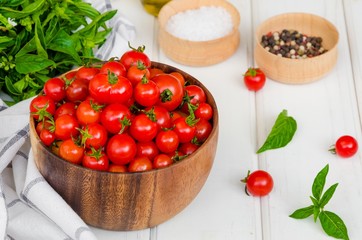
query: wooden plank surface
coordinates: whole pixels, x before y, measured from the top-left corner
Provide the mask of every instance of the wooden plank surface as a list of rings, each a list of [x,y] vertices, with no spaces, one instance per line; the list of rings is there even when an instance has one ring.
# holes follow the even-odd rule
[[[312,219],[295,220],[288,217],[295,209],[310,205],[311,186],[318,171],[329,163],[330,169],[326,185],[339,184],[334,196],[326,209],[337,213],[345,222],[349,231],[350,239],[362,239],[362,222],[359,216],[362,209],[362,160],[361,151],[350,159],[342,159],[329,153],[328,150],[338,137],[345,134],[353,135],[361,143],[362,70],[362,47],[358,40],[362,39],[361,16],[362,0],[297,1],[283,0],[229,0],[240,11],[241,23],[239,27],[241,40],[239,48],[233,56],[222,63],[207,67],[191,67],[178,64],[169,59],[158,46],[157,36],[158,28],[156,19],[144,12],[139,1],[131,0],[111,1],[115,7],[135,24],[137,31],[137,38],[131,45],[144,45],[152,60],[172,65],[189,73],[204,83],[214,96],[218,106],[220,117],[220,131],[218,147],[214,165],[208,180],[198,196],[185,210],[167,222],[152,229],[132,232],[112,232],[94,229],[99,239],[175,240],[184,239],[193,240],[212,239],[243,240],[330,239],[323,231],[319,223],[314,223]],[[316,82],[303,85],[290,85],[278,83],[269,79],[263,89],[256,93],[248,91],[242,81],[242,75],[247,68],[253,64],[254,30],[263,21],[272,16],[287,12],[303,12],[314,13],[327,19],[337,27],[340,37],[338,48],[339,55],[336,67],[324,78]],[[298,128],[292,142],[284,148],[270,151],[257,155],[256,151],[266,138],[277,116],[284,109],[297,120]],[[270,172],[274,179],[275,188],[269,196],[261,198],[247,197],[239,180],[244,177],[249,170],[264,169]]]

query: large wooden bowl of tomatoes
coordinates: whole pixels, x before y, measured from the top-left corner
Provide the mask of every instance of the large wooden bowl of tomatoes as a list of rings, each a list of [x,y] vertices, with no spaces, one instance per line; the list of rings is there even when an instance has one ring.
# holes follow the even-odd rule
[[[213,165],[218,139],[218,111],[213,96],[200,81],[180,70],[162,63],[151,62],[142,48],[126,51],[119,60],[113,60],[79,68],[47,81],[44,86],[43,92],[34,98],[30,105],[30,134],[35,162],[40,172],[49,183],[87,224],[104,229],[113,230],[136,230],[155,226],[171,218],[184,209],[196,196],[203,186]]]

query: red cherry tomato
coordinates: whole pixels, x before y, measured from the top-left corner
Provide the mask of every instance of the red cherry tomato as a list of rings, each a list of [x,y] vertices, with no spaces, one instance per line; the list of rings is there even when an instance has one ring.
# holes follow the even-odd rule
[[[212,130],[212,126],[210,122],[206,120],[201,118],[196,124],[195,127],[196,127],[196,131],[195,136],[196,138],[199,143],[203,143],[209,136]]]
[[[183,117],[179,117],[181,118],[177,118],[174,122],[174,130],[177,134],[179,138],[179,141],[180,143],[189,142],[195,137],[196,131],[196,127],[195,125],[191,125],[187,122],[187,118]]]
[[[356,153],[358,150],[358,143],[354,137],[347,135],[346,135],[339,137],[335,144],[330,150],[331,152],[336,154],[341,157],[346,158],[351,157],[356,154]]]
[[[198,105],[197,104],[206,102],[206,95],[203,89],[200,87],[196,85],[189,85],[185,87],[185,92],[186,90],[187,95],[190,99],[190,103],[194,105]]]
[[[86,82],[87,84],[99,71],[99,69],[94,67],[87,67],[83,66],[76,71],[75,76],[78,79],[80,79]]]
[[[124,77],[115,75],[114,73],[108,74],[103,74],[99,73],[90,81],[89,86],[89,92],[91,97],[95,99],[99,103],[103,104],[118,103],[125,103],[131,98],[133,94],[133,90],[132,85],[128,79]]]
[[[127,167],[124,165],[109,164],[109,166],[108,171],[110,172],[123,173],[128,171]]]
[[[79,102],[83,101],[87,98],[88,94],[88,84],[85,80],[79,79],[74,79],[76,80],[72,80],[70,84],[66,89],[66,100],[72,102]]]
[[[271,176],[268,172],[261,170],[257,170],[250,174],[248,172],[248,176],[242,181],[246,182],[246,188],[247,192],[253,196],[264,196],[268,194],[272,191],[274,184],[273,180]]]
[[[151,141],[156,137],[158,130],[157,122],[150,117],[146,114],[142,113],[136,116],[135,116],[129,129],[131,136],[138,141],[143,142],[147,142]]]
[[[86,100],[81,102],[76,110],[76,116],[80,125],[84,125],[92,123],[95,123],[100,121],[101,110],[103,106],[100,105],[91,100]]]
[[[137,148],[136,143],[133,138],[126,134],[117,134],[113,136],[109,139],[109,140],[106,147],[106,152],[109,159],[112,163],[120,165],[124,165],[129,163],[135,156],[137,152]]]
[[[184,89],[180,82],[173,76],[169,74],[159,74],[152,79],[156,84],[159,88],[160,94],[159,100],[157,104],[158,105],[165,107],[168,111],[172,111],[176,109],[181,103],[183,99],[184,93]]]
[[[171,72],[170,75],[171,75],[178,79],[182,86],[185,86],[185,79],[183,75],[181,73],[177,72]]]
[[[45,128],[43,128],[40,133],[39,136],[39,137],[43,143],[47,146],[49,146],[54,142],[55,138],[55,134],[49,130]]]
[[[148,157],[152,162],[154,158],[154,157],[159,154],[159,150],[155,142],[153,141],[149,141],[151,142],[138,142],[137,145],[137,152],[136,157]]]
[[[150,72],[142,62],[138,62],[137,65],[134,65],[129,68],[127,72],[127,78],[129,79],[133,86],[136,86],[142,79],[144,77],[148,79],[150,79]]]
[[[77,105],[75,103],[71,102],[65,102],[65,103],[59,106],[56,110],[54,115],[54,119],[57,119],[59,116],[68,114],[74,117],[76,117],[76,111]]]
[[[62,115],[55,120],[55,132],[54,132],[57,139],[61,140],[65,140],[73,137],[73,138],[78,136],[79,132],[77,129],[79,126],[79,124],[76,118],[69,115]]]
[[[44,87],[43,89],[45,94],[56,102],[58,102],[64,99],[66,95],[65,88],[65,83],[63,79],[59,78],[51,78],[45,82]]]
[[[258,68],[250,68],[245,72],[244,77],[244,82],[247,88],[252,91],[257,91],[261,89],[265,84],[266,78],[264,73]]]
[[[183,153],[185,155],[189,155],[196,151],[199,147],[198,145],[191,142],[185,142],[187,143],[182,143],[179,147],[179,151]]]
[[[130,50],[124,53],[123,54],[120,59],[120,62],[126,67],[127,71],[131,66],[136,65],[137,65],[138,61],[142,62],[145,66],[147,68],[149,68],[151,66],[151,62],[148,56],[144,53],[145,47],[146,46],[140,46],[136,49],[132,47],[129,44],[129,47],[133,50]]]
[[[210,104],[209,104],[205,102],[204,103],[200,103],[197,107],[197,108],[194,112],[196,118],[202,118],[206,120],[210,120],[212,118],[213,114],[213,110]]]
[[[120,133],[128,128],[129,124],[130,124],[131,114],[130,110],[124,105],[119,103],[112,103],[114,104],[110,104],[104,108],[101,114],[100,120],[102,124],[110,133],[115,134]]]
[[[160,154],[156,156],[153,161],[153,168],[158,169],[166,167],[171,165],[172,163],[173,165],[173,161],[171,157],[165,154]]]
[[[84,153],[84,148],[77,145],[76,145],[72,139],[67,139],[60,144],[59,149],[59,156],[64,159],[72,163],[76,164],[80,164],[82,161]]]
[[[125,66],[121,63],[116,61],[110,61],[105,63],[104,63],[102,67],[100,68],[99,72],[103,74],[108,74],[108,70],[109,71],[112,73],[113,73],[118,76],[122,76],[125,77],[126,75],[126,70]]]
[[[155,82],[151,81],[146,78],[144,78],[135,86],[134,91],[134,97],[136,102],[145,107],[153,106],[154,105],[158,102],[160,93],[159,89]]]
[[[93,148],[98,149],[102,147],[106,144],[108,138],[108,134],[106,128],[102,125],[98,123],[90,123],[92,124],[88,124],[85,126],[80,130],[82,143],[87,148]]]
[[[43,95],[39,95],[32,99],[32,100],[30,104],[30,113],[32,114],[33,118],[37,120],[41,120],[45,118],[50,118],[51,116],[49,115],[54,115],[56,108],[55,103],[50,97]]]
[[[94,149],[86,151],[82,160],[82,165],[85,167],[96,170],[103,171],[107,171],[109,168],[109,161],[107,156],[104,151],[99,150],[95,150]]]
[[[155,141],[158,148],[161,152],[166,153],[170,153],[176,151],[179,145],[179,138],[177,134],[177,133],[172,130],[161,130],[157,135]]]
[[[156,106],[149,107],[144,110],[148,111],[152,111],[152,109],[153,109],[158,127],[159,130],[163,128],[171,128],[173,123],[171,117],[170,113],[166,108],[159,106],[156,105]]]
[[[128,169],[129,172],[141,172],[148,171],[152,169],[152,164],[151,160],[146,157],[138,157],[136,158],[130,162]]]
[[[159,74],[164,74],[164,71],[158,68],[149,68],[149,70],[150,74],[149,79],[154,79],[152,78]]]

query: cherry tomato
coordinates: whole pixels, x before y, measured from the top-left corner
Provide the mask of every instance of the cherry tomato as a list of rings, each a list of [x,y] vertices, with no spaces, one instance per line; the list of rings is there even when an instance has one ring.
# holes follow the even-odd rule
[[[258,68],[250,68],[245,72],[244,77],[244,82],[247,88],[252,91],[257,91],[261,89],[265,84],[266,78],[264,73]]]
[[[134,65],[129,68],[127,72],[127,78],[129,79],[133,86],[135,86],[140,82],[141,82],[144,77],[148,79],[150,78],[150,72],[142,62],[138,62],[137,65]]]
[[[103,106],[96,103],[91,100],[86,100],[81,102],[76,110],[76,116],[80,125],[84,125],[92,123],[95,123],[100,121],[101,111]]]
[[[113,136],[109,139],[109,140],[106,147],[106,152],[109,159],[112,163],[120,165],[124,165],[129,163],[135,156],[137,152],[137,148],[136,143],[133,138],[126,134],[117,134]]]
[[[151,81],[144,77],[141,81],[142,82],[137,83],[137,84],[134,89],[134,97],[136,102],[145,107],[153,106],[154,105],[158,102],[160,93],[159,89],[155,82]]]
[[[128,79],[122,76],[118,76],[112,73],[108,74],[103,74],[99,73],[90,81],[89,86],[89,90],[90,96],[94,98],[97,102],[102,104],[119,103],[125,103],[131,98],[133,94],[133,90],[132,85]]]
[[[79,133],[80,132],[76,129],[79,127],[79,124],[76,118],[66,114],[59,117],[55,120],[55,132],[54,132],[57,139],[64,140],[74,137],[77,137]]]
[[[190,125],[185,117],[179,117],[181,118],[177,118],[174,122],[174,130],[177,134],[179,138],[179,141],[180,143],[189,142],[195,137],[196,131],[196,126],[194,125]]]
[[[58,102],[64,99],[66,95],[65,88],[65,83],[63,79],[59,78],[51,78],[45,82],[44,87],[43,89],[45,94],[56,102]]]
[[[181,73],[177,72],[171,72],[170,75],[171,75],[178,79],[182,86],[185,86],[185,79],[183,75]]]
[[[151,66],[151,62],[148,56],[144,53],[145,47],[146,46],[140,46],[136,49],[132,47],[129,44],[129,47],[133,50],[130,50],[124,53],[123,54],[120,59],[120,62],[126,67],[127,71],[131,66],[136,65],[137,65],[138,61],[142,62],[145,66],[147,68],[149,68]]]
[[[87,148],[93,148],[97,149],[103,147],[106,143],[108,138],[108,134],[106,128],[102,125],[98,123],[92,123],[85,126],[80,130],[82,143]]]
[[[197,104],[206,102],[206,95],[203,89],[200,87],[196,85],[189,85],[185,87],[185,90],[187,95],[190,99],[190,103],[194,105],[198,105]]]
[[[88,94],[88,84],[84,81],[86,80],[79,79],[75,79],[74,81],[73,79],[66,89],[66,100],[72,102],[79,102],[83,101],[87,98]]]
[[[94,67],[87,67],[83,66],[76,71],[75,76],[78,79],[80,79],[86,82],[87,84],[99,71],[99,69]]]
[[[210,120],[212,118],[213,114],[213,110],[210,104],[209,104],[205,102],[203,103],[198,104],[197,108],[194,112],[196,118],[202,118],[206,120]]]
[[[156,137],[158,130],[157,122],[151,118],[155,117],[151,117],[144,113],[138,114],[140,115],[135,116],[129,129],[131,136],[138,141],[143,142],[147,142],[151,141]]]
[[[341,157],[346,158],[351,157],[356,154],[356,153],[358,150],[358,143],[354,137],[347,135],[346,135],[339,137],[335,144],[330,150],[332,153],[336,154]]]
[[[32,100],[29,107],[30,108],[30,112],[35,120],[42,120],[45,118],[50,118],[52,114],[53,115],[54,115],[56,108],[55,103],[50,97],[43,95],[39,95],[32,99]]]
[[[82,161],[84,153],[84,148],[77,145],[76,145],[72,139],[67,139],[60,144],[59,149],[59,156],[64,159],[72,163],[76,164],[80,164]]]
[[[43,143],[47,146],[49,146],[54,142],[55,138],[55,134],[48,129],[44,128],[40,131],[39,137]]]
[[[124,165],[109,164],[109,166],[108,171],[110,172],[123,173],[128,171],[127,167]]]
[[[199,147],[200,146],[191,142],[185,142],[187,143],[183,143],[180,145],[178,150],[184,154],[185,155],[189,155],[196,151]]]
[[[152,78],[159,74],[164,74],[164,71],[158,68],[149,68],[149,70],[150,74],[149,79],[154,79]]]
[[[106,106],[103,110],[101,114],[100,120],[102,124],[107,130],[109,132],[113,134],[121,133],[122,131],[124,132],[128,127],[130,123],[131,116],[131,112],[130,111],[125,105],[118,103],[114,103]]]
[[[199,143],[203,143],[209,136],[212,130],[212,126],[210,122],[206,120],[201,118],[195,125],[196,129],[195,137]]]
[[[155,142],[151,141],[149,142],[138,142],[137,145],[137,152],[136,157],[148,157],[152,162],[154,158],[154,157],[159,154],[159,150]]]
[[[137,157],[129,163],[128,171],[131,172],[139,172],[148,171],[152,169],[152,164],[151,160],[146,157]]]
[[[156,156],[153,161],[153,168],[158,169],[166,167],[171,165],[172,163],[173,165],[173,161],[171,157],[165,154],[160,154]]]
[[[157,135],[155,141],[158,148],[161,152],[166,153],[170,153],[176,151],[179,145],[179,138],[176,132],[172,130],[161,130]]]
[[[76,111],[77,105],[75,103],[71,102],[65,102],[65,103],[59,106],[56,110],[54,115],[54,119],[57,119],[59,116],[67,114],[72,116],[75,117],[76,117]]]
[[[37,123],[36,127],[36,131],[39,136],[41,132],[44,129],[50,130],[50,129],[52,125],[52,123],[48,121],[39,121],[41,122]]]
[[[250,171],[247,177],[243,180],[242,181],[246,183],[246,187],[247,193],[251,194],[253,196],[264,196],[268,194],[272,191],[274,183],[272,178],[270,174],[268,172],[261,170],[257,170],[250,174],[249,175]]]
[[[184,94],[184,90],[183,87],[179,81],[173,76],[169,74],[159,74],[153,78],[153,80],[156,84],[158,87],[160,92],[160,96],[159,100],[157,104],[158,105],[165,107],[168,111],[172,111],[176,109],[181,103],[183,99]]]
[[[85,167],[96,170],[103,171],[107,171],[109,168],[109,161],[107,156],[104,151],[92,149],[85,152],[85,153],[82,160],[82,165]]]
[[[159,130],[163,128],[171,128],[173,123],[169,112],[166,108],[159,106],[156,105],[156,106],[149,107],[144,110],[149,111],[153,111],[155,115],[157,125]]]
[[[125,77],[126,75],[126,70],[125,66],[121,63],[117,61],[111,61],[104,63],[104,65],[100,68],[99,72],[103,74],[108,74],[108,70],[109,71],[112,73],[113,73],[118,76],[122,76]]]

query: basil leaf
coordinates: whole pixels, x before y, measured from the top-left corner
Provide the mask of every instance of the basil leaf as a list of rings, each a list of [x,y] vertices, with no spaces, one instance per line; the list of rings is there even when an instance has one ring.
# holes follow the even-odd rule
[[[343,221],[339,216],[332,212],[326,211],[322,211],[319,216],[319,219],[324,230],[329,236],[339,239],[349,240],[349,235],[348,237],[347,229]]]
[[[20,95],[22,93],[17,92],[17,90],[14,86],[10,78],[6,76],[5,77],[5,85],[7,89],[9,92],[10,93],[16,96]]]
[[[332,197],[338,185],[338,183],[335,184],[331,186],[331,187],[327,189],[321,198],[320,203],[319,201],[320,208],[324,208],[324,207],[329,201]]]
[[[303,208],[298,209],[292,213],[289,217],[297,219],[304,219],[310,216],[314,213],[314,205],[313,205]]]
[[[268,150],[280,148],[286,146],[292,139],[297,129],[297,124],[294,118],[291,117],[287,115],[287,110],[283,110],[279,115],[273,127],[266,140],[262,146],[257,152],[257,153],[261,153]]]
[[[32,73],[39,71],[50,66],[54,66],[55,68],[55,63],[52,61],[48,59],[41,56],[31,54],[27,54],[20,57],[15,57],[16,71],[19,73],[25,74]]]
[[[314,180],[312,187],[312,192],[315,199],[319,201],[323,191],[325,185],[326,179],[326,177],[328,173],[329,169],[329,165],[327,164],[317,175]]]
[[[13,8],[5,7],[0,7],[0,12],[2,12],[4,16],[13,19],[19,19],[24,18],[35,12],[42,10],[43,7],[45,3],[45,0],[38,0],[28,5],[23,9],[21,11],[12,9]]]
[[[321,211],[319,207],[315,205],[314,206],[313,212],[314,218],[314,222],[316,222],[319,216]]]

